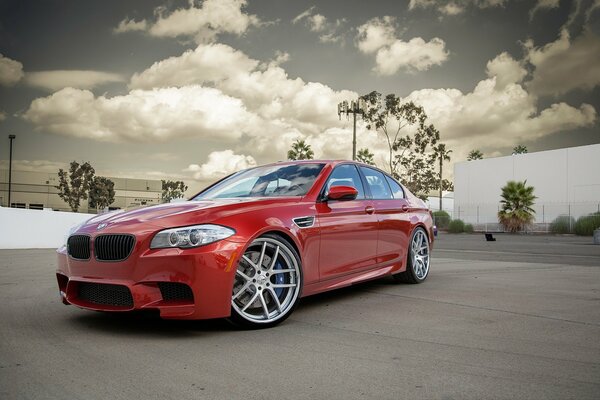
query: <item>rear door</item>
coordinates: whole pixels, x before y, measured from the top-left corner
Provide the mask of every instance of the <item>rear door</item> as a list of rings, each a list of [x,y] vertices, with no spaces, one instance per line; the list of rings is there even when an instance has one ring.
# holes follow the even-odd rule
[[[367,167],[361,166],[360,170],[363,175],[371,193],[373,204],[378,222],[379,235],[378,238],[377,263],[386,265],[404,262],[406,257],[411,226],[409,209],[409,205],[407,201],[404,197],[404,192],[401,186],[393,179],[380,171]]]
[[[316,204],[317,216],[321,230],[320,259],[319,269],[321,281],[366,269],[375,266],[377,262],[377,254],[378,220],[375,214],[372,201],[366,197],[364,186],[357,168],[354,164],[342,164],[335,167],[324,186],[322,194],[326,195],[330,187],[336,185],[351,186],[358,190],[358,195],[355,200],[321,201]]]

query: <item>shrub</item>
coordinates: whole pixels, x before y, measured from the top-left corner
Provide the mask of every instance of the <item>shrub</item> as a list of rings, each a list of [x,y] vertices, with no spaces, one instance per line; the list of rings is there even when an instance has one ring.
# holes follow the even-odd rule
[[[460,233],[464,232],[465,228],[465,225],[463,221],[459,219],[456,219],[449,222],[448,231],[451,233]]]
[[[574,229],[574,233],[581,236],[593,236],[593,230],[600,228],[600,213],[594,213],[589,215],[580,217],[575,224]]]
[[[450,216],[447,212],[442,210],[438,210],[433,212],[434,222],[438,229],[447,229],[451,220]]]
[[[465,224],[464,228],[464,232],[467,233],[472,233],[474,232],[474,228],[472,224]]]
[[[575,224],[575,219],[566,215],[561,215],[554,219],[550,225],[550,232],[557,234],[566,234],[571,233],[571,229]]]

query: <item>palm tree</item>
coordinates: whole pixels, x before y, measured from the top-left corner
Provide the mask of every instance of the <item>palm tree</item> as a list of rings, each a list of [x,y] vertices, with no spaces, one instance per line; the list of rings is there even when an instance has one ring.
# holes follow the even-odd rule
[[[528,150],[526,146],[522,145],[519,145],[515,147],[514,146],[512,154],[524,154],[528,153]]]
[[[357,161],[370,165],[375,165],[374,160],[374,154],[370,152],[367,148],[363,148],[358,151],[357,156]]]
[[[532,207],[537,197],[533,194],[534,190],[534,186],[526,186],[526,181],[520,182],[514,181],[510,181],[502,188],[501,201],[502,208],[498,213],[499,222],[510,232],[517,232],[524,229],[525,227],[533,222],[535,211]]]
[[[450,154],[453,150],[447,150],[445,143],[439,143],[438,145],[433,147],[434,155],[434,159],[439,161],[439,210],[442,211],[442,199],[443,179],[442,175],[443,169],[443,161],[450,161]]]
[[[467,159],[468,161],[479,160],[483,159],[483,154],[480,150],[476,149],[469,151],[469,153]]]
[[[290,150],[288,151],[287,156],[289,160],[308,160],[313,159],[314,153],[310,145],[303,140],[297,139],[292,145]]]

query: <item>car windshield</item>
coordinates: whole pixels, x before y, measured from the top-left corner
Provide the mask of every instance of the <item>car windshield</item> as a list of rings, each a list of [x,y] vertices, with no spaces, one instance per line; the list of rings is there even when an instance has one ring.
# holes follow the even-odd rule
[[[225,198],[264,197],[293,196],[304,196],[311,187],[325,164],[305,163],[301,164],[266,166],[245,170],[234,174],[197,195],[191,200],[199,200]]]

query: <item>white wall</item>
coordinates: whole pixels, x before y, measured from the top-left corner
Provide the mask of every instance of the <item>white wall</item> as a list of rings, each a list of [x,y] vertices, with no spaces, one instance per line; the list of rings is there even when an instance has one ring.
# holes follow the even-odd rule
[[[528,184],[535,187],[536,203],[536,223],[549,223],[559,215],[570,215],[575,218],[600,210],[600,144],[592,145],[479,160],[456,163],[454,167],[454,216],[470,223],[496,223],[501,190],[508,180],[527,180]]]
[[[93,214],[62,212],[47,210],[37,210],[21,209],[0,207],[0,249],[39,248],[57,248],[61,246],[70,228],[94,216]]]
[[[442,196],[442,210],[447,212],[452,217],[454,210],[454,197],[446,197]],[[426,201],[425,201],[430,210],[435,211],[439,211],[439,197],[429,196]]]

